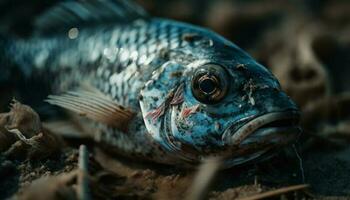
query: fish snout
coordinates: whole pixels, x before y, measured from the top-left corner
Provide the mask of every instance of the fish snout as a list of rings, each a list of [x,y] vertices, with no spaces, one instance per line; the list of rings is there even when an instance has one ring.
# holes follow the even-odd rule
[[[243,145],[271,144],[277,144],[288,143],[292,140],[296,139],[301,130],[299,125],[300,115],[299,111],[295,109],[286,111],[274,112],[265,114],[255,117],[250,117],[249,121],[238,127],[235,123],[226,129],[222,137],[224,143],[230,146],[234,146],[239,147]]]

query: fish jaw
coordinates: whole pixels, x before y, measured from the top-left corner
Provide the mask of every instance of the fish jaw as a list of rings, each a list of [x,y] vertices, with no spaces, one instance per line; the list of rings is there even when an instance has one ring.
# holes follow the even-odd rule
[[[299,124],[300,116],[300,112],[296,104],[283,92],[274,88],[263,88],[254,92],[251,97],[255,99],[255,105],[247,104],[247,109],[256,110],[239,121],[233,121],[228,124],[222,135],[222,140],[226,148],[230,149],[231,153],[225,153],[225,166],[229,167],[251,161],[273,156],[277,153],[284,147],[296,141],[301,133],[301,129]]]
[[[299,112],[296,110],[292,110],[290,111],[285,111],[275,112],[264,114],[246,122],[244,125],[238,128],[234,124],[227,128],[222,137],[223,141],[225,141],[228,145],[239,146],[246,143],[250,143],[246,140],[248,140],[252,137],[261,137],[260,140],[264,137],[268,137],[270,135],[277,135],[281,133],[286,134],[291,134],[295,136],[300,132],[300,128],[298,124],[300,116]]]

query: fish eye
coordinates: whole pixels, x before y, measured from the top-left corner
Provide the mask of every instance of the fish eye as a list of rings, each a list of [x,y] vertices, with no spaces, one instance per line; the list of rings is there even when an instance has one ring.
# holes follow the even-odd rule
[[[227,92],[228,88],[228,79],[226,70],[221,66],[216,64],[207,64],[200,67],[195,71],[192,80],[191,86],[192,92],[195,98],[199,101],[206,104],[213,104],[217,103],[224,98]]]

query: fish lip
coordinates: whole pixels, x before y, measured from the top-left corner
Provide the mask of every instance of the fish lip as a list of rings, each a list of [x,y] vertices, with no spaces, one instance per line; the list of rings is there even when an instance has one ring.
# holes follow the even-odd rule
[[[222,138],[225,144],[236,146],[239,146],[244,140],[252,135],[255,135],[260,133],[267,132],[271,134],[277,133],[282,131],[287,134],[300,133],[299,120],[300,122],[300,112],[297,110],[290,110],[286,111],[275,112],[264,114],[254,118],[250,117],[250,120],[236,130],[232,131],[236,124],[233,124],[226,129],[223,134]]]

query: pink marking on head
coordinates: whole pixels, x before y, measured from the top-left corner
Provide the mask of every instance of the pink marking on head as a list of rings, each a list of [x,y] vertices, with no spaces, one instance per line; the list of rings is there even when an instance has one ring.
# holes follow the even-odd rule
[[[164,115],[165,111],[165,104],[163,104],[165,103],[161,104],[158,108],[154,110],[149,112],[146,116],[147,118],[150,117],[152,118],[153,123],[160,117],[163,115]]]
[[[183,84],[180,84],[180,86],[176,88],[175,93],[173,89],[167,96],[165,100],[159,107],[154,110],[147,113],[146,117],[152,117],[153,124],[159,117],[160,117],[164,115],[166,110],[169,108],[169,105],[178,105],[184,102],[183,93]]]
[[[186,118],[192,114],[193,114],[198,110],[199,106],[199,104],[196,105],[191,107],[184,108],[182,111],[181,116],[181,117]]]
[[[172,99],[170,103],[170,105],[178,105],[184,102],[183,92],[184,92],[183,84],[181,84],[176,90]]]

